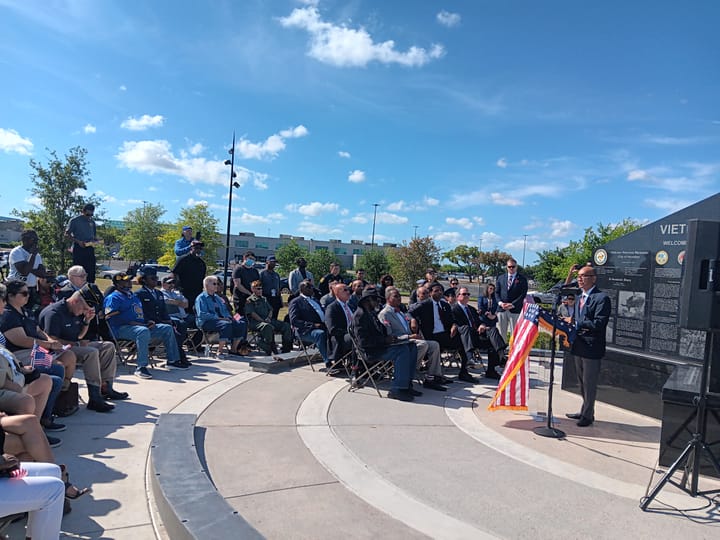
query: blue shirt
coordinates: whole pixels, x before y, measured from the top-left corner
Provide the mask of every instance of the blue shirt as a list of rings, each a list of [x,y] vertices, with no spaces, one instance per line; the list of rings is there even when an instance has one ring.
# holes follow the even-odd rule
[[[216,295],[211,295],[204,291],[196,298],[195,305],[195,309],[196,323],[198,328],[202,328],[205,322],[222,318],[232,318],[224,302]]]
[[[183,236],[175,242],[174,251],[177,257],[181,257],[190,253],[192,239],[188,240]]]
[[[104,311],[106,315],[112,312],[119,312],[106,320],[113,330],[117,330],[120,327],[134,322],[139,323],[144,323],[143,310],[142,304],[139,298],[131,292],[128,294],[123,293],[117,289],[104,299]]]

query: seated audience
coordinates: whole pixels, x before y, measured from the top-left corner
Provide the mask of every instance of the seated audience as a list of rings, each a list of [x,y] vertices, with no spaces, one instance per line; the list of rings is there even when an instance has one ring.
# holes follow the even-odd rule
[[[388,329],[391,335],[403,339],[409,339],[417,346],[416,369],[419,370],[426,355],[428,359],[426,376],[423,385],[426,388],[439,391],[445,391],[447,387],[443,386],[447,381],[442,374],[440,356],[440,347],[437,342],[424,340],[421,334],[413,332],[409,315],[401,309],[401,295],[398,289],[390,285],[385,289],[386,297],[386,303],[379,313],[378,318],[383,325]]]
[[[116,392],[113,388],[113,382],[116,372],[115,349],[113,343],[87,340],[86,335],[90,322],[95,318],[95,309],[88,304],[81,290],[75,292],[68,298],[52,304],[41,312],[39,322],[48,336],[66,345],[71,345],[78,362],[82,367],[87,386],[89,398],[86,408],[99,412],[107,412],[113,409],[113,405],[105,401],[102,391],[103,383],[105,383],[105,393],[116,399],[127,399],[127,394]]]
[[[391,360],[395,369],[388,398],[403,401],[413,401],[416,396],[422,395],[422,392],[417,391],[412,388],[412,380],[415,370],[415,360],[417,356],[416,346],[414,342],[400,339],[387,333],[385,327],[378,318],[375,312],[379,299],[375,288],[369,287],[363,291],[362,297],[356,310],[353,315],[352,329],[358,341],[359,346],[364,350],[370,360],[376,359]]]
[[[325,323],[325,315],[320,305],[313,296],[314,290],[311,280],[303,280],[299,286],[299,290],[300,294],[289,303],[289,316],[290,324],[297,330],[299,337],[303,342],[315,344],[327,369],[330,365],[327,349],[327,333]]]
[[[347,303],[350,297],[350,287],[341,282],[334,282],[330,288],[334,295],[335,301],[330,304],[325,310],[325,322],[329,336],[329,347],[328,359],[331,364],[343,357],[352,350],[352,341],[348,332],[352,321],[352,312]],[[333,375],[341,373],[337,369]]]
[[[481,322],[479,315],[475,308],[469,304],[469,300],[470,296],[469,291],[465,286],[458,289],[458,301],[452,308],[454,320],[458,327],[462,344],[465,352],[468,357],[472,357],[473,350],[487,349],[488,357],[488,365],[485,377],[498,380],[501,376],[497,373],[496,368],[499,364],[499,359],[498,354],[493,348],[487,335],[488,327]]]
[[[156,288],[158,284],[157,271],[152,267],[143,267],[139,269],[137,280],[141,287],[139,291],[135,293],[142,303],[143,317],[146,322],[153,322],[155,325],[160,324],[165,324],[171,326],[174,330],[179,360],[175,362],[167,362],[167,368],[184,369],[188,369],[191,365],[182,346],[187,337],[187,327],[184,322],[172,320],[167,311],[163,294]]]
[[[172,325],[144,320],[142,303],[132,290],[131,278],[126,273],[119,273],[113,277],[113,283],[116,288],[104,301],[104,311],[107,322],[115,337],[121,339],[135,342],[137,350],[137,368],[134,372],[136,376],[143,379],[151,379],[152,375],[148,369],[150,341],[154,339],[162,341],[165,347],[168,363],[173,364],[177,363],[180,359]]]
[[[419,303],[410,309],[410,314],[418,322],[420,331],[425,339],[438,342],[442,349],[457,351],[461,359],[461,366],[458,379],[465,382],[476,383],[477,381],[467,370],[468,358],[461,342],[457,324],[454,321],[451,306],[442,299],[443,287],[438,283],[434,283],[430,289],[430,298]]]
[[[243,318],[233,319],[225,300],[217,293],[222,287],[222,283],[214,276],[207,276],[203,281],[204,291],[196,298],[195,307],[196,325],[205,332],[216,332],[220,333],[218,352],[218,358],[227,358],[226,354],[245,356],[250,353],[247,343],[247,324]],[[228,342],[230,346],[228,353],[225,353]]]
[[[259,279],[251,283],[251,288],[252,294],[247,300],[245,306],[245,312],[246,318],[251,330],[255,331],[258,334],[259,346],[267,355],[277,353],[277,347],[275,343],[274,334],[279,333],[282,337],[282,352],[287,354],[292,348],[292,333],[290,324],[272,318],[273,308],[262,294],[262,283]]]
[[[363,282],[359,280],[353,280],[350,285],[351,291],[352,293],[347,303],[351,310],[354,312],[359,304],[359,300],[361,299],[364,287]]]

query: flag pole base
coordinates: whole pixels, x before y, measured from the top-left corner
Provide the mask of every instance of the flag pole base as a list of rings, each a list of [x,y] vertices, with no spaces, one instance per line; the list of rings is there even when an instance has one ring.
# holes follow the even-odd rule
[[[563,438],[567,435],[563,431],[556,428],[545,426],[540,426],[533,429],[534,433],[541,436],[551,438]]]

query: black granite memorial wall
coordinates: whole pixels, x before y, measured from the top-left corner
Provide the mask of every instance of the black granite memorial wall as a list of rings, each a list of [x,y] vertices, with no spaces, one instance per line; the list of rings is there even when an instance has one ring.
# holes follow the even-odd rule
[[[658,418],[662,416],[662,389],[675,367],[681,365],[702,365],[706,332],[678,327],[678,315],[683,264],[688,240],[688,219],[720,220],[720,194],[717,194],[610,242],[596,251],[592,261],[598,275],[597,286],[609,293],[612,303],[612,314],[607,330],[608,351],[602,363],[598,394],[598,400]],[[575,370],[571,362],[564,361],[562,388],[578,393]],[[720,359],[714,357],[711,375],[711,388],[720,392]]]

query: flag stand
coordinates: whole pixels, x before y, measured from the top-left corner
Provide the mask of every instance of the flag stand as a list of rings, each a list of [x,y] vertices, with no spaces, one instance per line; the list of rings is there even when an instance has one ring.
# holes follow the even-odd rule
[[[567,435],[561,430],[553,427],[553,414],[552,410],[553,394],[556,347],[557,319],[557,309],[562,292],[560,289],[556,295],[553,302],[552,311],[553,323],[550,360],[550,371],[548,392],[547,425],[533,428],[534,433],[541,436],[551,438],[563,438]]]

